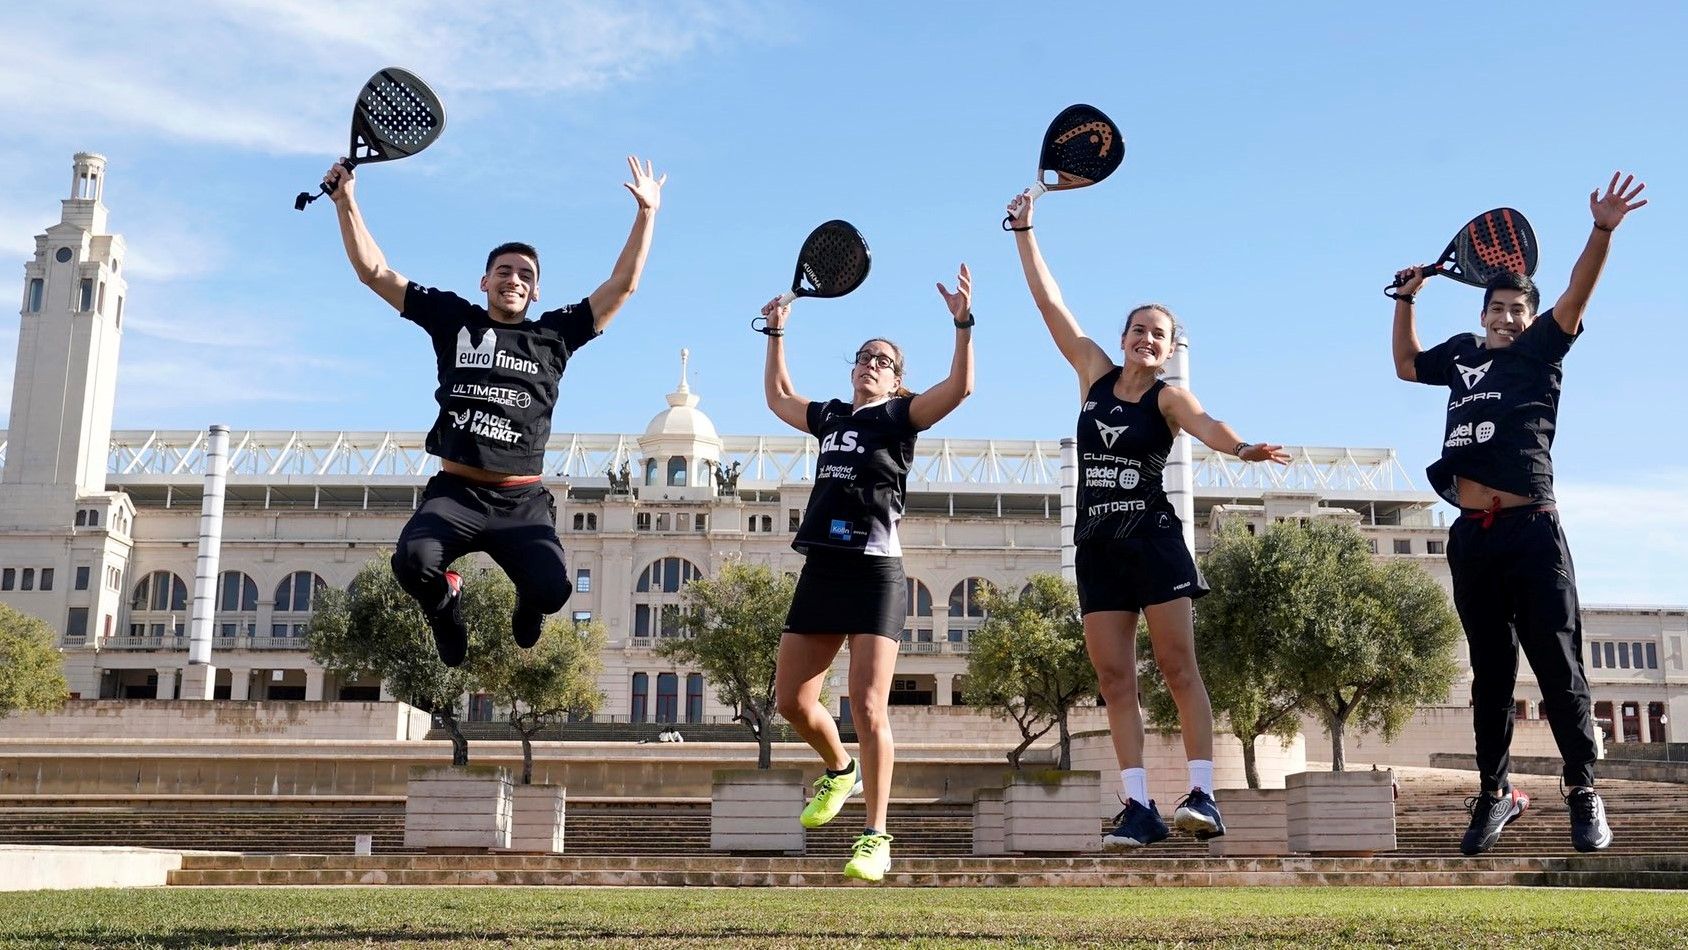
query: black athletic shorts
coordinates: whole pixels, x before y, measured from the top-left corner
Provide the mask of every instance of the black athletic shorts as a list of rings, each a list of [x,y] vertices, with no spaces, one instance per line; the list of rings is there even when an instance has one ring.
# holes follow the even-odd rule
[[[901,558],[809,547],[785,626],[785,632],[800,634],[874,634],[899,640],[907,619],[907,590]]]
[[[1144,607],[1169,602],[1182,597],[1199,598],[1209,590],[1181,536],[1156,536],[1141,538],[1085,540],[1078,545],[1075,556],[1076,575],[1081,614],[1106,611],[1140,612]]]

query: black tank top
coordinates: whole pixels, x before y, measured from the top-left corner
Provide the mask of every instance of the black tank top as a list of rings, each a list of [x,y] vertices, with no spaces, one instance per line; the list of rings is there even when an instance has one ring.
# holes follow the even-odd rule
[[[1174,438],[1158,406],[1158,398],[1166,383],[1158,379],[1137,402],[1124,402],[1113,393],[1123,369],[1116,367],[1092,384],[1079,416],[1077,432],[1078,472],[1075,541],[1156,536],[1182,536],[1182,525],[1164,491],[1162,475]]]

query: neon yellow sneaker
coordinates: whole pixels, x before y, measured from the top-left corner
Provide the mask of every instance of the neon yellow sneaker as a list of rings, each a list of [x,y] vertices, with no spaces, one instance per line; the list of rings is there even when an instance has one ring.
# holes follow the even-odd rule
[[[846,877],[872,882],[881,881],[890,866],[890,847],[893,837],[888,834],[863,834],[854,841],[851,858],[847,863],[843,872]]]
[[[860,794],[863,789],[858,761],[852,758],[849,771],[837,776],[824,774],[813,783],[816,792],[800,815],[800,824],[806,828],[817,828],[833,820],[851,795]]]

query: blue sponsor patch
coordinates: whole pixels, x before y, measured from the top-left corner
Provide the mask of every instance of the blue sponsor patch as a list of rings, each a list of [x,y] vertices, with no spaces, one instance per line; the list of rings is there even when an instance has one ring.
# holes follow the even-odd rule
[[[833,519],[830,525],[830,536],[836,539],[843,540],[850,540],[852,535],[850,522],[843,520]]]

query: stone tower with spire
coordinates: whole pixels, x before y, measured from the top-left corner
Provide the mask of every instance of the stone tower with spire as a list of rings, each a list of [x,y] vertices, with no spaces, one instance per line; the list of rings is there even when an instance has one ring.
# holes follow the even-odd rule
[[[6,557],[0,568],[0,601],[43,619],[62,634],[65,645],[91,644],[112,631],[131,553],[132,504],[125,494],[105,491],[126,290],[123,273],[124,239],[107,231],[107,210],[102,201],[107,159],[87,151],[74,156],[70,197],[62,202],[61,220],[36,236],[34,257],[25,264],[16,360],[0,490],[0,537]]]

